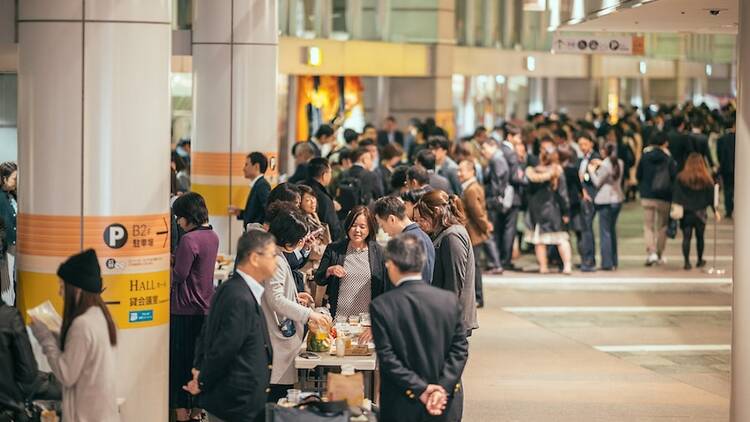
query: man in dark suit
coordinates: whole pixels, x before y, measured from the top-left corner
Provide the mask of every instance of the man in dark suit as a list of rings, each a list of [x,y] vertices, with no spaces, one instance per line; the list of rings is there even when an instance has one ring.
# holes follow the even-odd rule
[[[695,151],[691,139],[685,131],[686,123],[684,118],[680,116],[676,116],[671,119],[672,130],[668,134],[669,143],[668,146],[671,156],[677,162],[677,172],[681,171],[690,153]]]
[[[364,147],[359,147],[351,154],[351,160],[353,163],[352,168],[346,172],[345,177],[354,178],[360,180],[361,192],[361,201],[363,205],[368,205],[376,199],[384,195],[382,183],[376,173],[370,170],[373,166],[373,159],[371,153]]]
[[[451,144],[449,140],[443,136],[431,136],[428,142],[428,148],[434,153],[436,160],[436,164],[437,174],[447,179],[454,194],[459,195],[461,194],[461,183],[458,176],[458,165],[449,155]]]
[[[695,152],[701,154],[708,165],[711,172],[713,172],[715,165],[709,149],[709,144],[708,137],[703,133],[704,125],[704,120],[700,115],[695,115],[691,120],[691,132],[689,136],[692,145]]]
[[[385,121],[384,128],[377,133],[377,144],[383,147],[390,143],[396,143],[403,147],[404,145],[404,136],[403,132],[398,129],[396,118],[392,116],[388,116]]]
[[[396,287],[374,299],[370,307],[373,335],[380,367],[381,383],[380,392],[381,420],[398,422],[441,421],[461,421],[463,407],[463,393],[460,380],[468,358],[468,344],[460,306],[454,293],[441,290],[422,281],[421,271],[425,261],[425,254],[420,240],[412,234],[403,233],[391,240],[386,247],[385,257],[389,278]]]
[[[235,421],[265,421],[264,408],[267,398],[273,351],[260,303],[265,281],[272,277],[276,269],[276,247],[273,235],[260,230],[250,230],[239,239],[237,247],[237,268],[233,277],[219,287],[213,297],[209,314],[201,335],[196,344],[196,355],[194,365],[194,378],[183,388],[194,395],[202,394],[202,404],[208,413],[210,422]]]
[[[735,133],[736,123],[733,117],[728,123],[728,129],[723,136],[720,137],[717,142],[717,156],[719,169],[719,173],[721,177],[725,200],[725,210],[727,218],[732,218],[734,203],[733,199],[734,193],[734,185],[735,149],[736,135]]]
[[[509,228],[512,224],[515,230],[515,220],[517,213],[513,214],[506,212],[503,205],[507,188],[510,184],[510,168],[502,150],[494,140],[487,140],[482,145],[482,154],[488,161],[484,179],[485,187],[485,195],[490,219],[493,223],[495,240],[501,259],[502,269],[508,270],[513,269],[511,261],[513,244],[514,230],[511,237]]]
[[[231,204],[228,211],[230,215],[235,215],[237,219],[243,221],[243,230],[246,229],[247,225],[253,223],[262,224],[264,219],[266,205],[271,189],[269,182],[263,177],[268,167],[268,160],[265,155],[259,152],[253,152],[248,155],[243,169],[244,177],[250,180],[250,193],[246,202],[244,209],[238,208]]]
[[[308,164],[311,159],[315,158],[315,151],[311,143],[305,142],[301,143],[296,143],[292,150],[296,166],[295,172],[289,178],[287,181],[291,183],[300,183],[305,181],[308,177]]]
[[[337,215],[335,203],[327,188],[332,179],[332,170],[328,160],[321,158],[314,158],[309,162],[308,169],[308,180],[304,183],[313,190],[317,200],[317,214],[320,221],[328,226],[332,241],[336,241],[342,239],[344,235],[340,221]]]
[[[455,194],[450,182],[447,178],[440,175],[436,172],[436,157],[434,152],[429,149],[424,149],[417,154],[416,160],[416,164],[426,170],[429,176],[429,185],[434,189],[443,191],[449,194]]]

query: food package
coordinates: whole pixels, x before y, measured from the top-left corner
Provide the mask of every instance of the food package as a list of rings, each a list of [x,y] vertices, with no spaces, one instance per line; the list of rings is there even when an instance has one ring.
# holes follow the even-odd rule
[[[26,310],[29,316],[43,323],[52,332],[60,333],[62,324],[62,319],[55,309],[51,302],[48,300],[33,308]]]
[[[331,347],[331,342],[329,336],[329,330],[325,327],[319,327],[310,327],[307,338],[307,351],[314,352],[328,352]]]
[[[328,373],[328,388],[326,396],[329,401],[333,401],[346,400],[349,406],[359,407],[362,406],[364,399],[364,381],[362,372],[358,372],[351,375]]]

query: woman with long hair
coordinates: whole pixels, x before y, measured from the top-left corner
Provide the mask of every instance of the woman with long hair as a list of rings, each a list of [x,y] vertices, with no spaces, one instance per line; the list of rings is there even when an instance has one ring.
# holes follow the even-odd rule
[[[116,397],[117,389],[115,350],[117,342],[117,331],[111,315],[101,296],[102,288],[102,279],[97,255],[92,248],[71,257],[59,267],[57,274],[60,279],[60,293],[63,297],[64,307],[61,331],[58,338],[43,322],[32,318],[31,328],[47,358],[50,368],[63,386],[63,412],[66,420],[112,422],[120,421]]]
[[[423,230],[432,237],[435,248],[435,264],[433,272],[432,285],[455,293],[458,297],[463,309],[463,318],[467,334],[471,334],[472,330],[478,328],[476,312],[475,271],[475,258],[470,237],[465,227],[466,221],[463,205],[459,197],[455,195],[449,195],[443,191],[436,190],[424,194],[414,207],[414,221],[418,223]]]
[[[535,244],[535,251],[539,264],[541,274],[549,273],[548,265],[547,246],[556,245],[560,256],[563,262],[563,273],[569,276],[572,272],[572,253],[568,234],[564,229],[564,224],[569,223],[569,200],[564,170],[560,165],[556,148],[550,143],[545,142],[540,147],[540,164],[534,167],[526,167],[526,177],[529,182],[527,190],[529,196],[528,204],[531,232],[529,236],[529,243]]]
[[[170,307],[170,408],[175,409],[177,422],[199,420],[202,412],[193,396],[181,388],[193,377],[192,373],[195,345],[207,317],[214,290],[214,271],[219,245],[219,239],[209,223],[208,212],[204,198],[195,192],[190,192],[177,197],[172,207],[178,225],[185,234],[181,237],[174,251],[171,278]]]
[[[672,202],[683,206],[683,214],[680,224],[683,234],[682,249],[684,260],[684,269],[689,271],[692,267],[689,259],[690,247],[693,231],[695,231],[698,261],[695,266],[699,268],[705,266],[706,262],[703,258],[704,246],[704,235],[707,218],[706,208],[710,206],[713,210],[716,219],[720,221],[720,215],[714,207],[714,181],[702,155],[694,152],[689,155],[682,171],[678,174],[674,188]]]
[[[301,209],[304,214],[304,218],[310,232],[309,255],[307,261],[300,270],[307,282],[305,287],[311,292],[317,304],[320,304],[324,293],[321,287],[320,295],[317,291],[319,287],[312,281],[314,277],[315,272],[319,266],[324,252],[326,248],[332,241],[329,227],[319,219],[317,212],[317,198],[313,189],[305,185],[297,185],[302,194]]]
[[[612,142],[608,142],[599,150],[603,160],[592,160],[589,164],[589,174],[594,185],[598,189],[594,199],[594,205],[599,216],[600,232],[601,270],[614,270],[618,265],[618,257],[616,224],[624,197],[621,180],[626,175],[623,160],[618,158],[618,145]]]
[[[10,306],[15,306],[16,279],[15,270],[17,213],[18,209],[17,200],[17,173],[18,168],[16,162],[5,162],[0,165],[0,293],[3,301]]]

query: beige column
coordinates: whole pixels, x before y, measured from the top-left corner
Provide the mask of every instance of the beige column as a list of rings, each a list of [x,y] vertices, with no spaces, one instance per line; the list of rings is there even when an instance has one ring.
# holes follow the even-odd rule
[[[117,395],[122,400],[121,421],[167,421],[168,393],[169,305],[169,179],[170,103],[169,80],[171,48],[171,1],[163,0],[138,1],[26,0],[19,2],[19,216],[18,220],[19,274],[19,301],[22,312],[49,299],[62,314],[62,300],[58,295],[57,267],[66,257],[85,248],[95,248],[100,261],[105,289],[104,296],[118,328],[117,361]]]
[[[747,399],[750,394],[750,322],[750,266],[750,261],[745,258],[750,250],[750,221],[745,221],[750,215],[750,195],[745,195],[741,189],[748,187],[745,183],[739,183],[735,196],[735,219],[733,273],[732,344],[732,363],[731,422],[742,422],[750,420],[750,403]],[[746,78],[750,68],[750,4],[742,0],[739,5],[739,33],[737,39],[737,53],[739,70],[737,74],[738,101],[736,141],[736,155],[741,163],[744,157],[750,157],[750,81]],[[741,165],[735,167],[736,180],[750,180],[750,167]]]
[[[246,157],[252,150],[266,153],[270,163],[267,179],[274,185],[278,174],[277,99],[277,72],[278,40],[276,0],[196,0],[193,36],[194,123],[192,181],[193,190],[205,196],[211,222],[220,237],[220,252],[232,254],[236,241],[243,231],[242,223],[226,213],[230,204],[243,208],[250,190],[249,181],[243,178],[243,168]]]

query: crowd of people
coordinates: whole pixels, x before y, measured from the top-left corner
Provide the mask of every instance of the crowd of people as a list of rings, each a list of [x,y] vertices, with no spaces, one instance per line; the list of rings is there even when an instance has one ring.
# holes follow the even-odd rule
[[[463,397],[460,377],[468,358],[468,339],[478,327],[477,308],[483,306],[482,275],[525,270],[518,263],[519,254],[534,252],[539,273],[610,271],[618,269],[617,221],[624,202],[639,199],[644,212],[645,266],[663,264],[668,231],[678,224],[683,232],[684,268],[691,269],[690,251],[693,234],[697,244],[697,267],[703,266],[704,233],[709,208],[720,218],[714,199],[715,184],[723,185],[726,216],[732,217],[734,174],[734,110],[730,105],[720,110],[690,104],[646,110],[621,108],[617,116],[595,111],[576,122],[559,113],[532,115],[524,122],[507,122],[490,130],[479,126],[472,135],[453,140],[432,120],[410,120],[408,132],[400,132],[395,118],[388,118],[383,131],[368,125],[362,133],[321,124],[311,139],[294,145],[295,173],[274,187],[264,178],[270,163],[260,151],[248,154],[242,171],[251,188],[244,207],[233,203],[226,212],[241,221],[245,231],[236,245],[235,269],[229,279],[215,289],[214,270],[220,242],[210,223],[205,199],[189,187],[189,141],[182,141],[172,156],[173,235],[170,310],[170,406],[177,421],[199,420],[205,409],[211,420],[263,420],[265,403],[277,401],[298,383],[294,362],[308,330],[330,326],[335,318],[371,314],[358,341],[374,343],[380,364],[380,407],[383,420],[417,421],[442,414],[442,420],[461,420]],[[10,389],[0,391],[0,398],[21,401],[37,378],[61,387],[65,414],[83,420],[118,421],[114,392],[114,351],[118,338],[111,316],[101,299],[102,283],[97,257],[91,249],[68,259],[58,270],[65,307],[59,338],[38,320],[31,327],[51,365],[52,375],[38,372],[19,313],[4,304],[0,308],[12,323],[11,336],[0,337],[0,346],[18,348],[25,369]],[[15,238],[15,163],[0,164],[3,301],[13,306]],[[599,266],[593,225],[599,215]],[[17,364],[0,361],[0,374]],[[573,237],[579,259],[574,259]]]

